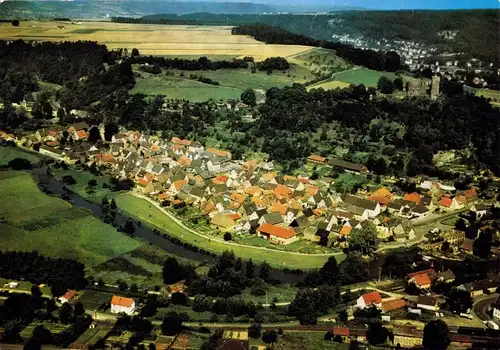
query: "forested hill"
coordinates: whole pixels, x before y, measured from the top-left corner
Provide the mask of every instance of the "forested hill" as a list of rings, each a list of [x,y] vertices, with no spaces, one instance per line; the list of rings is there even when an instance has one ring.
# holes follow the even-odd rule
[[[372,69],[383,71],[396,71],[401,68],[401,60],[399,55],[395,52],[390,52],[386,53],[369,50],[358,49],[351,46],[332,42],[317,40],[301,35],[289,32],[280,28],[263,25],[245,25],[232,28],[232,35],[249,35],[260,41],[271,44],[302,45],[320,47],[335,50],[337,55],[355,64],[362,65]]]
[[[377,40],[384,38],[390,41],[399,40],[408,40],[439,47],[441,52],[462,52],[470,57],[476,57],[485,61],[498,62],[499,58],[495,43],[500,42],[500,17],[498,9],[489,10],[422,11],[346,11],[314,16],[308,15],[281,14],[277,15],[234,15],[229,14],[219,15],[207,13],[194,13],[180,16],[173,14],[161,14],[151,15],[140,18],[118,18],[114,20],[121,22],[208,25],[227,25],[234,26],[250,24],[263,24],[282,28],[291,32],[311,37],[318,40],[331,40],[332,35],[348,35],[352,38],[359,38]],[[441,35],[445,31],[457,35],[452,38]]]

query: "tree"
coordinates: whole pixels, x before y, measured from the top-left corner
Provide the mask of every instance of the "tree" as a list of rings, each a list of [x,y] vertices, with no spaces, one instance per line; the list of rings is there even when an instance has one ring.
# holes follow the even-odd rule
[[[394,87],[393,83],[390,79],[385,76],[381,76],[378,81],[377,85],[377,89],[383,93],[385,94],[389,94],[393,93],[394,89]]]
[[[65,294],[68,288],[66,286],[63,282],[63,281],[59,279],[54,281],[53,280],[51,287],[51,292],[52,296],[56,298],[61,296]]]
[[[135,231],[136,228],[135,227],[134,223],[132,219],[128,218],[124,226],[123,227],[123,232],[128,233],[126,234],[132,235]]]
[[[70,323],[73,319],[74,315],[73,307],[68,303],[64,303],[59,309],[59,318],[61,322],[61,323],[66,324]]]
[[[322,267],[319,271],[319,276],[321,280],[322,280],[324,284],[334,285],[340,282],[339,281],[338,279],[340,271],[337,262],[336,258],[332,255]]]
[[[357,251],[364,255],[369,255],[374,252],[377,248],[379,241],[376,230],[372,227],[368,227],[360,229],[354,229],[351,233],[348,238],[349,248],[350,251]]]
[[[204,296],[197,295],[199,296],[196,296],[193,302],[192,307],[193,311],[198,312],[203,312],[208,311],[212,308],[212,303],[210,299]]]
[[[450,310],[451,311],[457,313],[461,313],[466,312],[472,308],[473,302],[469,292],[455,288],[452,288],[449,294],[446,299],[446,303]]]
[[[388,329],[382,326],[383,325],[379,322],[375,322],[371,324],[370,324],[369,328],[366,334],[367,339],[369,343],[373,345],[377,345],[384,344],[387,340],[389,333]]]
[[[248,336],[252,338],[256,339],[260,338],[261,334],[261,324],[259,323],[253,323],[248,329]]]
[[[439,320],[432,320],[424,327],[423,344],[424,347],[429,350],[446,350],[451,342],[449,335],[449,330],[447,324],[443,320],[437,319]]]
[[[169,312],[165,317],[161,325],[161,329],[163,334],[167,336],[173,336],[179,333],[182,329],[182,321],[178,314],[175,312]]]
[[[101,137],[100,132],[97,126],[94,125],[90,127],[88,133],[88,142],[92,143],[96,143],[96,142],[101,140]]]
[[[42,297],[43,294],[38,285],[32,285],[31,288],[31,294],[34,298],[38,298]]]
[[[245,273],[247,278],[253,278],[255,269],[255,267],[253,263],[252,259],[249,259],[247,263],[246,264],[246,269]]]
[[[260,265],[259,276],[260,278],[264,280],[265,280],[269,277],[270,269],[270,265],[265,261]]]
[[[42,344],[50,344],[52,341],[52,333],[46,328],[42,325],[38,325],[33,329],[32,333],[32,337],[36,339]]]
[[[74,305],[74,315],[77,316],[84,315],[85,313],[85,309],[82,303],[80,302],[76,302]]]
[[[30,161],[26,159],[22,158],[14,158],[8,162],[8,166],[13,169],[16,170],[28,170],[32,168],[32,165]]]
[[[42,345],[40,341],[36,338],[32,337],[28,339],[24,345],[23,349],[26,350],[40,350],[42,349]]]
[[[72,185],[76,184],[76,181],[73,176],[69,175],[64,175],[61,180],[62,180],[63,183],[67,185]]]
[[[176,292],[171,294],[171,301],[173,305],[187,305],[187,301],[188,301],[186,294],[180,292]]]
[[[134,293],[138,292],[138,288],[137,284],[133,283],[132,285],[131,283],[130,290],[130,291]]]
[[[94,179],[90,179],[87,184],[89,187],[93,187],[97,186],[97,181]]]
[[[403,80],[401,77],[396,77],[398,78],[394,79],[393,86],[394,84],[394,89],[397,90],[402,91],[404,87]]]
[[[12,20],[11,24],[13,25],[11,26],[18,27],[20,25],[20,21],[16,19],[14,19],[15,20]]]
[[[117,281],[117,284],[120,291],[126,291],[128,288],[128,286],[126,282],[122,280],[118,280],[120,281]]]
[[[256,95],[254,90],[250,88],[244,90],[240,97],[243,103],[244,103],[252,107],[256,105]]]
[[[163,280],[165,284],[173,284],[187,277],[186,268],[179,264],[177,260],[173,257],[169,257],[164,261],[162,272],[163,276]]]
[[[131,52],[131,56],[134,57],[138,57],[140,54],[139,50],[137,48],[133,48]]]
[[[272,344],[276,343],[278,336],[276,331],[274,330],[266,330],[262,335],[262,340],[267,344],[271,344],[272,347]]]
[[[109,123],[105,124],[104,132],[104,136],[105,140],[109,142],[111,141],[113,136],[118,132],[118,127],[116,124],[112,123]]]
[[[342,310],[341,310],[338,316],[339,316],[339,320],[343,322],[347,322],[348,320],[348,314],[346,310],[344,309]]]
[[[226,232],[225,234],[224,232],[224,240],[226,241],[230,241],[232,238],[232,236],[230,232]]]
[[[490,256],[491,252],[491,248],[493,240],[493,234],[492,230],[488,228],[487,230],[481,231],[477,239],[474,240],[473,245],[473,251],[474,255],[482,259],[486,259]]]

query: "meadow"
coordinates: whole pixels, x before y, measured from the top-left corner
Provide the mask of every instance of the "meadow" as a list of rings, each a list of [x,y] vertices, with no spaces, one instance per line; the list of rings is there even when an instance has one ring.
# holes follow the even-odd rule
[[[279,87],[290,86],[294,83],[301,83],[314,78],[310,70],[304,66],[293,64],[291,68],[284,73],[280,71],[275,71],[270,74],[260,71],[252,73],[250,69],[229,69],[210,71],[195,71],[183,72],[184,77],[180,76],[180,71],[174,70],[174,76],[167,76],[163,74],[155,75],[143,72],[139,72],[141,77],[137,78],[135,87],[131,91],[131,93],[140,93],[148,95],[155,95],[160,94],[165,95],[169,98],[182,99],[186,99],[195,102],[204,101],[210,99],[218,100],[239,99],[244,89],[248,88],[265,90],[274,87]],[[219,82],[218,86],[206,84],[186,78],[192,74],[206,77]]]
[[[9,161],[10,161],[16,158],[23,158],[29,161],[33,164],[38,164],[40,160],[41,159],[34,154],[31,154],[27,152],[21,152],[15,148],[7,147],[2,147],[0,153],[0,166],[4,166],[8,165]]]
[[[252,258],[255,262],[259,262],[267,261],[270,265],[280,268],[289,268],[308,269],[321,267],[325,263],[329,256],[325,255],[300,254],[272,249],[264,250],[254,246],[229,244],[221,240],[215,238],[208,238],[199,236],[181,226],[167,215],[147,201],[129,194],[121,194],[116,197],[116,202],[120,210],[133,217],[140,220],[144,223],[183,241],[201,247],[206,250],[219,254],[227,250],[231,250],[239,257],[246,259]],[[340,258],[342,253],[335,257]]]
[[[476,94],[478,96],[482,96],[488,99],[491,99],[491,104],[494,106],[500,107],[500,91],[496,90],[484,89],[477,89]]]
[[[378,81],[381,76],[385,76],[391,80],[393,80],[397,77],[395,73],[389,72],[384,72],[372,70],[365,68],[358,68],[360,67],[333,74],[334,81],[343,82],[357,85],[362,84],[368,87],[376,87]],[[419,80],[406,75],[402,76],[404,82],[409,81],[415,81]]]
[[[199,56],[203,55],[216,56],[220,55],[237,57],[252,56],[259,60],[263,60],[268,57],[279,56],[287,57],[309,50],[309,47],[297,45],[267,45],[250,37],[231,35],[231,27],[217,26],[158,25],[142,24],[128,24],[105,22],[80,22],[74,23],[51,21],[21,21],[20,27],[14,27],[9,23],[0,23],[0,39],[8,40],[59,41],[96,41],[105,45],[110,49],[125,48],[129,50],[136,48],[143,54],[147,55],[170,56]]]
[[[84,209],[74,208],[68,203],[58,198],[52,197],[42,193],[28,173],[15,171],[1,171],[0,176],[0,193],[2,193],[2,200],[10,204],[0,208],[0,216],[3,220],[0,224],[1,239],[0,249],[27,251],[37,250],[42,254],[53,257],[68,258],[74,259],[84,263],[89,267],[100,264],[114,257],[137,248],[142,243],[119,232],[111,226],[105,224]]]

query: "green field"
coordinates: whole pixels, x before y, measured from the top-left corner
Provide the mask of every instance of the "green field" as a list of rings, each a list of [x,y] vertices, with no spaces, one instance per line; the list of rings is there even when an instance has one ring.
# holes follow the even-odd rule
[[[32,336],[33,330],[36,327],[40,325],[44,326],[47,329],[53,334],[51,335],[55,335],[65,330],[67,327],[66,325],[58,323],[44,322],[38,322],[38,321],[30,324],[26,327],[20,332],[20,336],[24,339],[28,339]]]
[[[27,152],[22,152],[15,148],[11,147],[6,147],[0,146],[0,166],[4,166],[8,164],[8,162],[16,158],[22,158],[26,159],[32,163],[32,164],[36,164],[38,163],[40,159],[35,154],[31,154]]]
[[[195,102],[205,101],[209,99],[220,100],[235,99],[239,98],[243,90],[230,87],[215,86],[194,81],[174,77],[156,76],[147,75],[142,72],[143,78],[138,78],[134,87],[130,93],[141,93],[147,95],[165,95],[171,99],[186,99]]]
[[[476,96],[482,96],[488,99],[491,99],[491,104],[494,106],[500,106],[500,91],[496,90],[484,89],[478,89],[476,92]]]
[[[340,88],[345,88],[350,86],[351,84],[342,81],[328,80],[330,81],[321,82],[321,83],[310,86],[308,86],[307,90],[316,89],[322,88],[326,90]]]
[[[116,197],[116,201],[119,208],[126,213],[164,232],[167,231],[171,235],[191,244],[201,247],[206,250],[220,254],[226,250],[231,250],[238,256],[244,259],[248,259],[252,258],[254,262],[261,262],[266,261],[275,267],[284,268],[286,267],[291,268],[308,269],[315,268],[322,266],[329,257],[326,255],[303,255],[274,250],[263,250],[248,245],[242,246],[231,245],[218,240],[201,237],[182,227],[160,210],[144,199],[138,198],[130,194],[121,194]],[[341,258],[342,254],[338,254],[337,258]]]
[[[143,244],[117,231],[111,226],[103,223],[85,210],[71,207],[69,203],[57,198],[49,196],[41,192],[29,174],[24,172],[2,171],[0,175],[0,193],[2,193],[2,199],[11,204],[0,208],[0,217],[4,219],[0,226],[1,241],[0,245],[1,249],[28,251],[37,250],[42,254],[55,257],[75,259],[84,263],[89,267],[97,265],[109,259],[134,249]]]
[[[96,176],[88,171],[78,169],[74,166],[70,166],[65,170],[62,168],[51,168],[52,172],[56,179],[60,180],[67,175],[72,176],[75,180],[77,184],[67,186],[70,190],[78,194],[88,200],[100,204],[103,197],[108,197],[109,200],[115,193],[110,190],[112,189],[103,187],[105,184],[109,186],[109,177],[105,175]],[[92,188],[87,185],[90,180],[95,180],[98,184]]]
[[[314,77],[308,68],[300,65],[293,65],[291,69],[285,73],[278,71],[269,74],[259,71],[252,73],[250,69],[223,69],[212,71],[194,71],[184,72],[184,77],[179,77],[180,71],[175,70],[175,76],[167,76],[163,74],[153,75],[148,73],[140,72],[141,77],[136,79],[136,84],[130,93],[142,93],[148,95],[156,95],[160,94],[165,95],[169,98],[182,99],[186,99],[195,102],[205,101],[209,99],[220,100],[235,99],[239,98],[244,89],[248,88],[265,90],[274,87],[280,87],[289,86],[296,82],[301,83],[311,79]],[[187,79],[191,74],[207,77],[215,81],[219,82],[219,86],[201,83],[200,82]]]
[[[100,307],[104,303],[109,303],[113,295],[112,293],[109,293],[91,290],[84,290],[82,294],[79,296],[77,300],[82,303],[85,309],[89,311],[93,311]]]
[[[381,76],[385,76],[392,80],[396,79],[396,74],[391,72],[383,72],[372,70],[365,68],[356,68],[354,69],[334,74],[334,78],[335,80],[357,85],[362,84],[368,87],[376,87],[378,81]],[[407,76],[402,76],[404,82],[409,81],[416,81],[417,79]]]

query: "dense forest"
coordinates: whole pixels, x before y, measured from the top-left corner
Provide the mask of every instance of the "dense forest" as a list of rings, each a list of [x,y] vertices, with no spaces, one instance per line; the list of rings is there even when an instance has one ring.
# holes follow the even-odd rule
[[[205,57],[200,57],[199,59],[195,60],[175,58],[170,58],[151,56],[142,56],[136,55],[131,58],[131,64],[144,64],[155,65],[166,69],[195,70],[207,70],[230,69],[235,69],[240,68],[244,69],[248,68],[248,63],[244,60],[240,59],[228,60],[212,61]]]
[[[55,259],[43,256],[35,252],[20,252],[10,251],[4,252],[0,251],[0,277],[17,280],[23,279],[31,282],[35,284],[46,284],[50,286],[55,286],[56,291],[63,291],[63,293],[54,293],[61,295],[68,289],[82,289],[86,286],[87,282],[85,278],[85,266],[81,263],[68,259]]]
[[[349,11],[313,16],[307,15],[287,14],[265,15],[221,15],[206,13],[195,13],[183,15],[167,14],[150,15],[140,18],[113,18],[115,22],[137,23],[185,24],[190,25],[221,25],[236,26],[254,24],[262,24],[281,28],[297,34],[305,35],[318,40],[331,40],[332,35],[348,35],[354,38],[362,38],[376,41],[383,38],[390,41],[399,40],[409,40],[437,47],[440,52],[462,52],[469,57],[476,57],[488,62],[494,62],[497,67],[500,63],[496,46],[491,44],[500,41],[498,29],[500,20],[497,9],[485,10],[428,11]],[[457,31],[456,38],[449,40],[438,34],[444,31]]]

